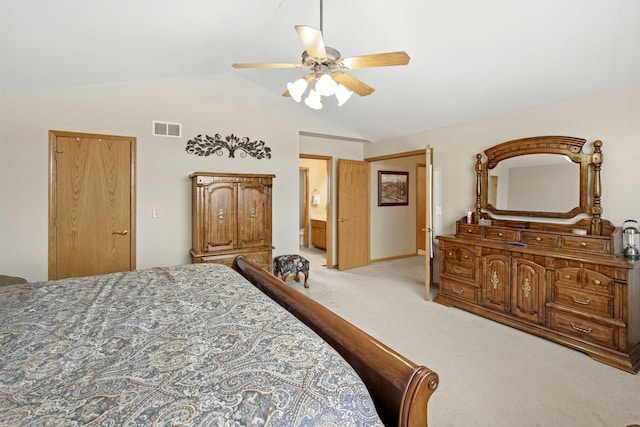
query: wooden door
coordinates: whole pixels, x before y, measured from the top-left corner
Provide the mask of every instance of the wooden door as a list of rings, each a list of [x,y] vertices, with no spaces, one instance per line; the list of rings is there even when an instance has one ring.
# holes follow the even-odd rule
[[[238,248],[250,248],[267,246],[271,244],[271,204],[270,200],[271,194],[271,186],[256,182],[244,182],[238,183],[237,196],[237,208]]]
[[[128,137],[49,131],[50,176],[49,203],[49,280],[101,274],[135,269],[135,162],[136,138]]]
[[[421,223],[421,232],[424,228],[424,234],[419,237],[424,238],[425,262],[425,299],[430,301],[430,288],[433,281],[433,261],[434,257],[433,244],[433,147],[427,146],[425,150],[426,163],[424,168],[418,168],[418,182],[423,188],[418,187],[418,199],[422,198],[424,202],[418,202],[418,204],[424,203],[424,209],[418,217]]]
[[[416,207],[416,249],[419,251],[425,251],[426,247],[427,227],[426,221],[427,217],[426,210],[426,186],[427,182],[426,175],[426,164],[418,164],[416,168],[416,198],[417,202]]]
[[[370,250],[369,199],[370,190],[369,179],[369,162],[339,159],[338,163],[337,208],[338,270],[344,270],[369,264]]]

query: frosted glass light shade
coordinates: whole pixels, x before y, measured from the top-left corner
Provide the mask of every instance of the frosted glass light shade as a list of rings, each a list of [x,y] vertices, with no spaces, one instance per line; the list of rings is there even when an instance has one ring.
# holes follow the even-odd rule
[[[287,83],[287,88],[291,96],[296,102],[300,102],[303,94],[307,88],[307,82],[301,78],[292,83]]]
[[[309,107],[313,109],[317,109],[317,110],[322,108],[321,97],[320,93],[318,93],[315,89],[311,89],[308,96],[305,100],[305,104]]]
[[[318,80],[315,86],[315,90],[321,94],[319,95],[326,96],[330,96],[334,94],[338,85],[328,74],[323,74]]]
[[[335,91],[335,95],[338,101],[338,106],[341,106],[352,96],[353,92],[341,84],[339,84],[336,89]]]

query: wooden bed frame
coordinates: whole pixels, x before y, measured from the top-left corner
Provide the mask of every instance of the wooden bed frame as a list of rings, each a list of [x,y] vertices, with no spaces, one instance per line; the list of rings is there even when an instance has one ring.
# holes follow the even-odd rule
[[[258,288],[294,315],[313,330],[341,354],[344,359],[353,367],[368,388],[380,417],[386,426],[412,427],[419,426],[427,426],[427,407],[429,399],[438,386],[439,380],[437,373],[424,366],[417,365],[305,295],[290,287],[243,256],[239,256],[234,260],[233,268]]]

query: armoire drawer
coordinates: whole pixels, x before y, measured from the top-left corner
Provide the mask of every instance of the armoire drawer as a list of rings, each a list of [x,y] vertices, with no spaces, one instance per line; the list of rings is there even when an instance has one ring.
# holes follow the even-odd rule
[[[198,258],[196,262],[213,263],[217,263],[232,266],[234,260],[237,256],[242,255],[265,270],[271,272],[272,268],[271,251],[258,251],[254,252],[240,253],[212,255],[206,255]]]

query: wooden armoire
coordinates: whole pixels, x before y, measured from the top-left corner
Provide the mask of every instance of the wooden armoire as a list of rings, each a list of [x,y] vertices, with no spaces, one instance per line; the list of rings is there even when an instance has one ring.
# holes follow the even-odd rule
[[[192,183],[192,247],[190,252],[193,263],[210,262],[231,265],[236,256],[243,255],[270,272],[272,267],[272,182],[276,175],[203,172],[195,172],[190,175]]]

